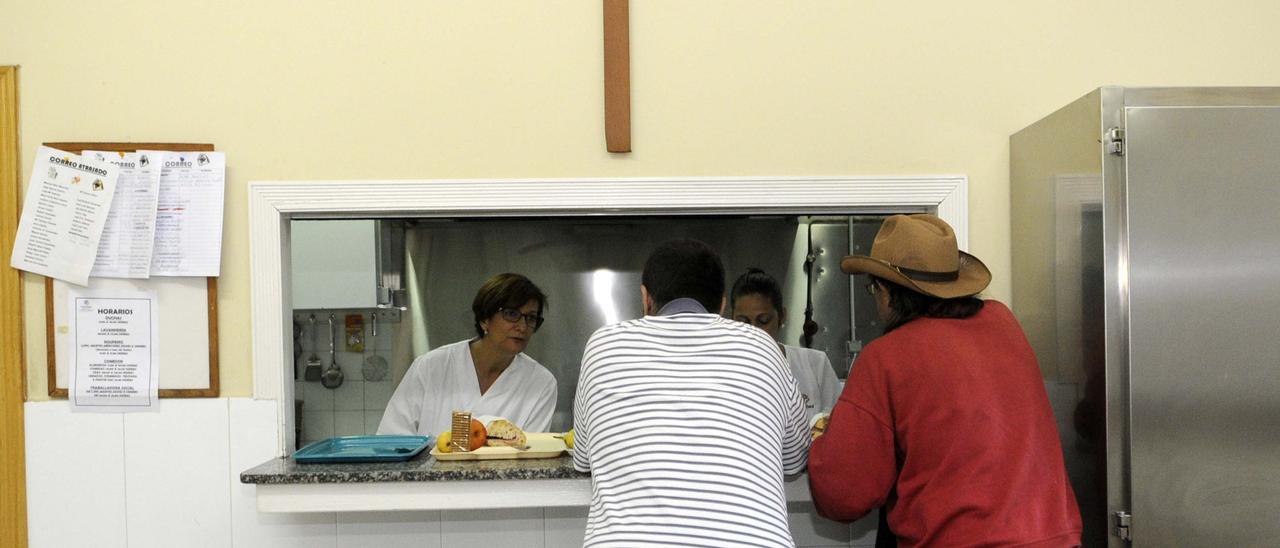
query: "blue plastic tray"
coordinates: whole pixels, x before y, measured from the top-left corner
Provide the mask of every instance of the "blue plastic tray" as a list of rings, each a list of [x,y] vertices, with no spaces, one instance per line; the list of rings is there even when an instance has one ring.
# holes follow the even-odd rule
[[[333,437],[310,444],[294,453],[293,458],[297,463],[337,463],[406,461],[414,457],[431,444],[432,438],[428,436],[383,435],[353,436]]]

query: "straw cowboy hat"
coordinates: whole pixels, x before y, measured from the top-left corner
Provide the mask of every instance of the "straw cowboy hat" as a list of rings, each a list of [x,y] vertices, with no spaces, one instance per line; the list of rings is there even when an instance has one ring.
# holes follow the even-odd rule
[[[886,219],[875,237],[870,256],[847,256],[841,262],[841,269],[847,274],[870,274],[921,293],[941,298],[953,298],[974,295],[986,288],[992,278],[989,270],[978,258],[959,250],[953,229],[942,219],[930,214],[894,215]]]

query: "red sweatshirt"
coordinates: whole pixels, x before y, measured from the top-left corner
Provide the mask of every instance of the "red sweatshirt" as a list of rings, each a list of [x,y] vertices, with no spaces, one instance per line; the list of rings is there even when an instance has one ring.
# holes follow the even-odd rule
[[[854,364],[845,389],[834,408],[827,431],[811,445],[808,468],[811,492],[819,513],[832,519],[850,522],[889,502],[888,524],[903,546],[1070,546],[1080,544],[1081,521],[1065,468],[1057,430],[1034,354],[1011,311],[998,301],[987,301],[981,312],[965,320],[919,318],[870,343]]]

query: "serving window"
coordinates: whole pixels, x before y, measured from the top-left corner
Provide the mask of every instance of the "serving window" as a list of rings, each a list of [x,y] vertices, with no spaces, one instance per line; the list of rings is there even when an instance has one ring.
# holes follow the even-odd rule
[[[780,286],[785,313],[777,337],[780,343],[824,351],[839,378],[844,378],[856,353],[880,332],[872,299],[839,270],[839,259],[851,253],[865,253],[883,217],[874,215],[726,215],[668,216],[648,215],[627,217],[564,217],[401,219],[377,221],[378,231],[369,231],[369,222],[346,220],[292,220],[294,301],[307,304],[294,308],[294,393],[303,413],[300,444],[332,436],[374,434],[388,399],[415,357],[439,346],[475,337],[471,302],[479,286],[492,275],[510,271],[527,276],[549,297],[544,322],[524,352],[549,369],[558,381],[558,399],[551,427],[555,432],[571,429],[573,401],[581,356],[588,337],[602,325],[641,316],[639,288],[641,269],[648,254],[665,240],[687,236],[706,242],[720,253],[726,269],[726,292],[747,268],[758,268],[775,278]],[[377,241],[401,242],[402,249],[381,249],[381,256],[369,262],[351,258],[375,250],[378,233],[396,232]],[[325,384],[324,375],[335,358],[344,373],[341,385]],[[379,271],[407,273],[398,279],[402,287],[374,287],[382,281]],[[399,306],[374,302],[374,295],[402,292]],[[801,326],[812,320],[817,328],[807,340]],[[336,246],[367,246],[355,253],[332,249]],[[300,295],[298,280],[307,280],[306,295]],[[361,268],[365,262],[382,268]]]
[[[582,349],[588,336],[599,326],[640,316],[639,278],[645,257],[660,243],[674,237],[693,237],[707,242],[720,253],[726,268],[726,289],[748,266],[763,269],[780,281],[788,317],[777,339],[799,347],[807,307],[819,328],[808,346],[824,351],[841,379],[861,346],[879,334],[871,301],[837,266],[843,255],[866,252],[883,216],[895,213],[934,212],[952,224],[965,248],[966,180],[962,177],[924,178],[811,178],[404,181],[250,183],[255,396],[279,401],[281,455],[291,452],[299,440],[375,431],[381,408],[414,357],[434,348],[474,336],[470,303],[482,281],[495,274],[515,271],[531,278],[548,296],[547,320],[524,351],[556,375],[558,399],[551,430],[567,430],[572,424],[572,401]],[[291,284],[309,269],[324,269],[324,252],[299,261],[292,233],[305,223],[317,224],[373,218],[399,235],[398,241],[377,230],[378,285],[389,280],[384,271],[400,271],[393,287],[384,286],[372,306],[351,308],[293,307]],[[327,333],[334,333],[334,352],[345,381],[333,389],[306,377],[314,353],[323,372],[332,362]],[[364,345],[347,344],[357,329]],[[370,363],[386,362],[382,376]]]

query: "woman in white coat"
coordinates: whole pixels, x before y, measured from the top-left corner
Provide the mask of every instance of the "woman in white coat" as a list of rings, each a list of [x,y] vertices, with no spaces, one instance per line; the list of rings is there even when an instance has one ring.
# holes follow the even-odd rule
[[[759,268],[750,268],[735,281],[730,292],[731,315],[732,319],[753,325],[763,330],[776,340],[786,315],[780,287],[776,279]],[[839,381],[826,354],[817,350],[788,345],[779,343],[799,387],[809,420],[819,413],[829,413],[840,393]]]
[[[543,322],[547,296],[523,275],[508,273],[492,277],[481,286],[472,304],[476,337],[442,346],[416,358],[390,400],[378,428],[378,434],[436,435],[450,428],[453,410],[469,411],[475,416],[486,415],[504,417],[526,431],[539,432],[548,430],[557,399],[557,383],[551,372],[523,352]]]

